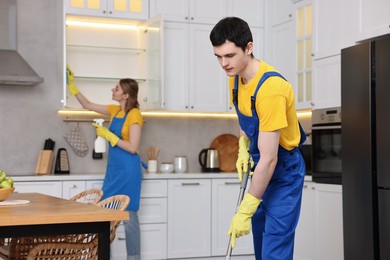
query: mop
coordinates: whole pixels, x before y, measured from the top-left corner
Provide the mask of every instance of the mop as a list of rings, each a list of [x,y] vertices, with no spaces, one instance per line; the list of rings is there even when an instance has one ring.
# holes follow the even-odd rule
[[[250,172],[251,172],[251,158],[248,163],[248,171],[243,173],[241,184],[240,186],[240,190],[236,207],[236,211],[235,211],[236,213],[238,209],[244,196],[248,180]],[[231,242],[231,237],[230,235],[227,251],[225,260],[230,260],[231,258],[233,247],[232,249]]]

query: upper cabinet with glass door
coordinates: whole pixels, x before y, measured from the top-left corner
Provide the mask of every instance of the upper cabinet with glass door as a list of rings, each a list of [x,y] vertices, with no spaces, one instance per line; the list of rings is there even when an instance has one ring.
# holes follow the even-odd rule
[[[75,82],[79,89],[93,102],[104,104],[113,103],[111,90],[121,78],[133,78],[138,82],[139,86],[138,100],[142,109],[156,109],[161,107],[161,93],[162,87],[161,74],[161,50],[160,46],[162,35],[162,22],[160,17],[143,23],[139,21],[80,16],[66,16],[66,42],[65,46],[66,54],[65,61],[71,68],[75,76]],[[81,108],[75,97],[71,95],[64,84],[64,108]]]
[[[308,109],[312,107],[312,37],[312,6],[311,2],[307,1],[302,1],[295,4],[296,6],[296,35],[297,57],[297,68],[296,72],[297,76],[297,84],[295,87],[295,92],[297,107],[297,109]]]
[[[96,16],[118,18],[145,20],[149,18],[149,0],[84,0],[65,0],[66,5],[65,8],[67,14],[82,15]]]

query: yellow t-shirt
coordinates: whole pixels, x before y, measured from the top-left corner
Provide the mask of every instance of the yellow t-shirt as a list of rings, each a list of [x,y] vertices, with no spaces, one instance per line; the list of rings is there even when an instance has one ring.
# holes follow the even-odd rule
[[[256,103],[256,111],[260,122],[259,131],[264,132],[269,132],[277,130],[281,130],[280,139],[280,145],[287,150],[291,150],[299,145],[300,138],[300,134],[295,105],[293,89],[290,83],[279,77],[269,77],[263,84],[257,94]],[[247,84],[243,84],[239,76],[238,97],[238,107],[241,113],[247,116],[252,116],[251,105],[251,97],[254,93],[260,79],[265,72],[272,71],[276,71],[273,67],[260,60],[260,67],[254,78],[251,79]],[[234,85],[234,77],[229,77],[230,102],[233,107],[232,92]]]
[[[129,111],[128,115],[122,129],[121,133],[122,135],[122,139],[126,141],[129,141],[130,135],[130,126],[134,124],[138,124],[142,127],[143,123],[143,119],[140,111],[138,108],[134,108],[130,111]],[[111,122],[114,117],[119,118],[123,118],[125,115],[125,111],[121,110],[121,106],[117,105],[108,105],[108,110],[110,114],[111,120]]]

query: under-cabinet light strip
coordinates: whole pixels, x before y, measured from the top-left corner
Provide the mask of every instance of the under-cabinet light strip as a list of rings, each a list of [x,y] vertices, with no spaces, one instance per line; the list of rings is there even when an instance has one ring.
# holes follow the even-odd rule
[[[139,28],[138,26],[125,24],[104,23],[92,22],[83,21],[79,21],[67,20],[66,23],[67,26],[74,26],[91,27],[96,28],[115,29],[119,29],[134,30],[138,30]]]
[[[205,113],[197,112],[181,112],[159,111],[143,111],[141,115],[148,117],[148,116],[155,117],[169,117],[204,118],[237,118],[236,113],[211,113],[203,112]],[[102,116],[92,111],[84,110],[68,110],[59,110],[58,113],[60,115],[65,116],[67,121],[72,121],[72,117],[77,121],[76,117],[89,117],[87,118],[96,117]],[[298,118],[311,118],[311,111],[297,111]],[[84,120],[86,119],[81,119]]]

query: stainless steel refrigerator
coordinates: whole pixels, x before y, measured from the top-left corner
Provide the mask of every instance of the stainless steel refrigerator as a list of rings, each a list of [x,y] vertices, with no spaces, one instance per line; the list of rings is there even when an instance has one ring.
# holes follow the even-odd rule
[[[341,50],[341,83],[342,105],[342,173],[343,199],[344,251],[345,260],[353,260],[390,259],[390,36],[366,42]]]

